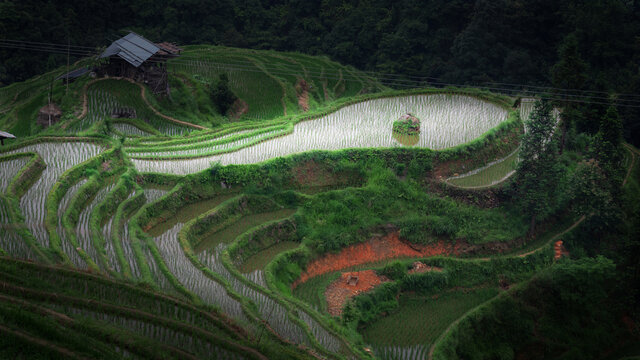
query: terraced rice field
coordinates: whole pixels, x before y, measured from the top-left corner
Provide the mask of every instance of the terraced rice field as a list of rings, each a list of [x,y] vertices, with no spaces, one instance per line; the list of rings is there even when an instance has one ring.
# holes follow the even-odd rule
[[[82,186],[87,182],[87,179],[82,179],[77,183],[69,188],[59,203],[57,215],[58,215],[58,219],[56,231],[62,242],[62,248],[75,267],[83,269],[88,268],[86,263],[79,254],[75,247],[72,243],[65,230],[63,224],[63,218],[67,210],[71,200]]]
[[[393,121],[406,112],[410,112],[421,119],[421,129],[420,140],[416,146],[434,149],[441,149],[458,145],[472,140],[505,120],[507,116],[507,111],[493,104],[467,96],[435,94],[437,95],[421,95],[371,100],[348,106],[319,119],[301,122],[295,125],[293,133],[232,152],[194,159],[176,161],[170,160],[158,161],[134,159],[134,164],[139,171],[178,174],[182,175],[196,172],[206,169],[214,162],[219,162],[223,165],[234,164],[249,164],[261,162],[269,159],[312,150],[336,150],[350,148],[389,147],[398,147],[403,146],[393,138],[391,129]]]
[[[37,258],[30,247],[22,240],[20,236],[15,230],[9,216],[9,210],[8,205],[3,197],[0,197],[0,231],[3,233],[0,237],[0,249],[6,254],[12,257],[20,259],[37,260]]]
[[[18,159],[4,160],[0,159],[0,174],[3,174],[0,178],[0,193],[4,193],[7,189],[10,182],[27,163],[30,159],[27,157],[23,157]]]
[[[500,159],[495,160],[484,166],[461,175],[448,178],[447,182],[455,186],[470,189],[488,187],[501,183],[514,174],[519,160],[519,148],[508,155]],[[536,99],[526,98],[521,101],[519,109],[520,116],[523,121],[527,121],[532,113]],[[560,119],[560,110],[554,107],[552,115],[558,123]]]
[[[515,173],[515,171],[519,157],[519,148],[507,156],[492,162],[480,168],[459,176],[447,179],[447,182],[453,185],[465,188],[476,188],[492,186],[502,182]]]
[[[194,250],[198,252],[217,247],[216,246],[221,243],[227,244],[235,240],[240,235],[251,228],[267,222],[288,217],[296,211],[292,209],[283,209],[278,211],[247,215],[244,216],[237,221],[218,231],[207,235],[201,239],[199,244]]]
[[[402,295],[399,300],[400,305],[397,310],[367,326],[363,332],[364,340],[371,345],[380,359],[412,359],[424,357],[416,357],[416,353],[424,356],[425,352],[445,329],[450,324],[470,309],[497,295],[498,291],[496,288],[481,288],[468,291],[461,290],[446,292],[436,298],[407,295]]]
[[[90,85],[87,90],[87,114],[79,121],[73,124],[68,128],[68,132],[73,133],[89,129],[93,126],[99,125],[112,118],[116,114],[128,114],[125,116],[135,118],[146,123],[164,135],[173,136],[185,134],[191,131],[191,128],[170,122],[154,113],[144,101],[141,96],[141,89],[136,85],[123,80],[112,80],[108,79],[98,81]],[[144,136],[149,134],[131,125],[115,123],[114,128],[130,135]]]
[[[112,125],[113,129],[120,133],[124,135],[131,136],[148,136],[153,135],[150,133],[145,131],[138,128],[137,127],[130,124],[124,123],[116,123]]]
[[[379,85],[362,75],[324,59],[311,59],[303,55],[262,53],[249,59],[243,52],[229,52],[221,60],[242,62],[247,68],[231,69],[224,65],[212,66],[207,60],[219,51],[193,49],[188,51],[204,54],[202,62],[174,63],[173,68],[211,83],[223,72],[230,76],[232,89],[250,105],[244,119],[226,127],[196,131],[172,122],[154,112],[141,96],[139,86],[120,80],[100,80],[88,86],[87,116],[69,124],[68,133],[111,134],[112,140],[95,137],[95,143],[69,141],[63,138],[0,152],[0,255],[67,265],[87,272],[65,276],[48,273],[40,290],[56,292],[46,281],[58,280],[70,288],[67,301],[54,301],[46,308],[76,321],[121,329],[135,339],[145,339],[170,353],[176,347],[195,357],[241,359],[252,357],[188,326],[251,345],[267,331],[272,342],[278,337],[328,358],[360,358],[326,316],[326,304],[313,286],[330,281],[332,274],[314,279],[296,289],[298,299],[282,297],[268,283],[268,263],[282,253],[300,246],[298,242],[282,241],[255,254],[236,267],[227,257],[229,246],[260,225],[292,216],[296,210],[282,206],[243,213],[250,202],[229,205],[244,189],[215,184],[215,192],[203,187],[199,194],[176,195],[189,178],[161,177],[141,173],[153,172],[184,175],[208,169],[218,161],[221,165],[258,163],[270,159],[313,150],[336,150],[352,148],[391,148],[405,146],[393,137],[392,122],[409,111],[421,119],[421,132],[414,146],[439,150],[469,142],[507,119],[508,110],[470,96],[436,94],[403,96],[370,100],[350,105],[322,117],[295,123],[291,117],[272,119],[277,116],[301,113],[294,84],[300,80],[289,72],[305,73],[311,110],[335,99],[375,90]],[[426,347],[441,330],[441,326],[473,302],[452,296],[434,302],[406,298],[398,314],[407,325],[397,333],[408,341],[378,342],[378,323],[370,325],[365,336],[380,357],[422,358]],[[17,173],[32,159],[31,155],[2,161],[5,154],[38,153],[46,166],[19,199],[8,190]],[[230,222],[206,233],[194,244],[185,244],[186,234],[202,214],[223,209],[231,211]],[[491,181],[515,163],[516,152],[508,159],[449,182],[463,187]],[[137,358],[136,348],[110,343],[99,349]],[[121,309],[104,310],[117,303],[126,306],[128,302],[144,305],[146,314],[134,314]],[[136,282],[134,289],[118,293],[106,284],[110,281]],[[85,163],[108,150],[113,147],[113,158],[90,168]],[[432,330],[419,332],[417,320],[436,322]],[[117,112],[135,112],[134,118],[124,121],[111,118]],[[226,328],[236,326],[250,333],[244,337]],[[106,178],[98,176],[109,171],[115,162],[120,169]],[[154,219],[153,225],[139,224],[144,214]],[[96,309],[80,301],[83,296],[95,300]],[[81,280],[84,276],[100,276],[100,281]],[[0,105],[12,102],[0,92]],[[479,301],[486,293],[478,294],[468,297]],[[155,294],[149,298],[138,294],[146,291]],[[273,120],[261,122],[245,121],[256,118]],[[327,191],[328,187],[306,191]],[[139,173],[133,171],[129,158]],[[61,185],[65,191],[56,193]]]
[[[179,222],[170,229],[155,237],[154,241],[162,257],[172,274],[188,289],[194,293],[207,303],[214,304],[220,307],[225,313],[234,318],[241,320],[245,320],[240,303],[228,295],[224,287],[217,282],[209,278],[201,271],[193,265],[185,255],[178,242],[178,234],[185,224]]]
[[[45,225],[44,227],[46,210],[45,204],[47,196],[62,174],[67,170],[99,154],[104,148],[100,146],[89,143],[80,143],[70,142],[68,143],[42,143],[34,145],[30,145],[11,152],[9,153],[34,152],[39,153],[47,166],[42,173],[34,185],[29,188],[29,189],[20,200],[20,208],[25,219],[24,223],[42,246],[49,247],[49,239]]]
[[[256,271],[263,270],[268,263],[278,254],[288,250],[293,249],[301,245],[299,243],[291,241],[282,241],[269,247],[250,257],[237,268],[243,273],[248,274],[252,273]]]
[[[198,258],[200,262],[213,272],[219,274],[224,279],[230,283],[234,291],[251,300],[258,306],[258,310],[263,318],[282,336],[293,343],[304,344],[310,345],[309,339],[300,326],[288,320],[289,316],[289,312],[286,307],[262,292],[246,285],[233,275],[229,271],[223,264],[220,258],[220,254],[225,250],[226,244],[221,243],[214,249],[208,250],[199,254]]]
[[[317,309],[325,313],[328,313],[327,306],[327,302],[324,295],[324,292],[327,287],[331,283],[340,277],[340,273],[336,272],[324,274],[312,278],[306,282],[303,283],[294,289],[294,295],[300,299],[313,306]]]
[[[222,153],[260,141],[271,138],[285,133],[284,129],[280,127],[267,132],[257,131],[246,134],[240,134],[238,140],[230,141],[224,141],[227,139],[215,139],[211,141],[200,142],[188,145],[167,147],[166,150],[151,152],[129,152],[134,159],[141,159],[150,158],[154,159],[163,158],[171,159],[173,157],[183,157],[194,158],[207,155],[213,153]]]
[[[268,119],[287,114],[289,115],[302,112],[296,97],[296,85],[301,78],[309,84],[309,107],[313,109],[324,103],[341,97],[354,96],[365,90],[371,92],[384,89],[378,82],[357,71],[351,71],[347,68],[325,58],[315,57],[294,53],[278,53],[267,51],[250,51],[239,49],[220,47],[201,48],[197,47],[186,47],[183,53],[183,58],[168,62],[170,70],[186,74],[198,81],[209,83],[215,82],[221,74],[228,75],[230,88],[246,105],[246,112],[240,116],[249,119]]]

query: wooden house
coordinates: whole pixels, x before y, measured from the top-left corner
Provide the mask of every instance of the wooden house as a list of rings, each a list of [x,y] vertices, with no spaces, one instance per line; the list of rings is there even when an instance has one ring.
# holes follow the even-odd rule
[[[172,57],[178,56],[182,50],[174,44],[166,43],[156,44],[135,33],[132,32],[122,38],[115,41],[100,55],[100,58],[109,60],[97,70],[97,74],[105,76],[122,77],[130,78],[135,81],[147,84],[152,91],[157,94],[168,93],[169,91],[166,61]]]

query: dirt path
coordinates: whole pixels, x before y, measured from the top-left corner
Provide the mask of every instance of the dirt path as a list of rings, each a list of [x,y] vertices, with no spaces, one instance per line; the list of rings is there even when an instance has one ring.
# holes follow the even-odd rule
[[[341,82],[344,82],[343,76],[342,69],[339,69],[339,78],[337,82],[333,88],[333,91],[336,98],[340,97],[340,96],[344,90],[338,92],[338,89],[341,84]],[[346,85],[343,86],[346,87]]]
[[[586,215],[583,215],[574,223],[568,228],[554,236],[542,245],[539,247],[530,251],[521,254],[515,255],[518,257],[525,257],[529,255],[533,254],[541,250],[548,244],[557,240],[562,236],[569,232],[579,225],[586,219]],[[483,258],[483,260],[488,260],[491,258]]]
[[[299,106],[303,112],[307,112],[309,109],[309,86],[307,82],[303,79],[299,78],[296,84],[295,88]]]
[[[110,79],[119,80],[124,80],[136,85],[141,89],[141,96],[146,105],[151,109],[154,114],[161,117],[166,120],[182,125],[202,130],[207,130],[208,128],[202,126],[179,120],[161,113],[150,104],[146,96],[146,88],[142,85],[128,78],[118,77],[109,77],[107,78],[96,79],[89,82],[84,86],[83,91],[83,106],[82,111],[78,118],[81,119],[87,115],[88,109],[87,103],[88,99],[87,91],[89,86],[99,81],[102,81]]]
[[[88,109],[88,98],[87,91],[89,86],[98,81],[97,79],[95,80],[89,81],[83,88],[82,95],[83,93],[83,99],[82,110],[80,114],[78,115],[78,119],[82,119],[83,118],[87,115]],[[67,129],[66,128],[69,123],[67,123],[62,126],[63,129]]]

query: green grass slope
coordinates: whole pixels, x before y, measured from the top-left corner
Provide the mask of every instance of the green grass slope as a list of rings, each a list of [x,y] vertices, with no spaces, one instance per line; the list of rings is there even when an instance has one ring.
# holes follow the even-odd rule
[[[143,97],[141,87],[123,80],[97,80],[85,75],[67,86],[55,78],[67,71],[65,66],[23,82],[0,88],[0,130],[7,131],[19,137],[27,137],[42,134],[103,134],[114,137],[123,136],[122,128],[130,129],[124,135],[156,135],[173,136],[185,134],[195,129],[172,121],[177,120],[208,128],[239,120],[263,121],[286,115],[293,115],[321,108],[338,99],[387,89],[374,79],[359,71],[339,64],[322,57],[297,54],[200,45],[186,47],[182,55],[168,61],[170,95],[157,97],[147,88]],[[222,113],[211,94],[223,73],[228,77],[230,89],[238,99],[230,110]],[[49,102],[49,98],[63,110],[62,120],[54,126],[44,129],[36,124],[38,110]],[[116,108],[127,108],[136,110],[136,119],[110,119],[111,111]],[[83,59],[70,68],[91,67],[92,59]],[[86,110],[84,105],[86,93]]]
[[[171,84],[173,88],[171,99],[166,98],[159,101],[160,107],[170,114],[189,117],[208,116],[207,111],[217,111],[208,95],[210,87],[217,83],[220,75],[224,74],[228,76],[231,90],[247,106],[244,112],[234,111],[234,117],[245,119],[268,119],[284,115],[297,114],[303,112],[298,100],[303,92],[299,84],[303,81],[309,86],[307,90],[309,109],[313,110],[339,98],[353,96],[362,93],[380,91],[386,89],[372,78],[361,72],[331,61],[326,58],[295,53],[242,49],[213,46],[187,46],[181,57],[169,60],[169,68],[173,73]]]

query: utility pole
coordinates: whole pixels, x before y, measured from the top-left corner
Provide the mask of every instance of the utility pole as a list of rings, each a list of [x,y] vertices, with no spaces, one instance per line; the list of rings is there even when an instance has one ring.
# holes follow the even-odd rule
[[[69,65],[70,59],[69,61],[70,45],[70,39],[68,34],[68,39],[67,64],[67,69],[66,88],[65,95],[69,94],[68,93],[69,81]]]
[[[48,113],[48,117],[49,127],[51,127],[51,100],[52,92],[54,81],[55,81],[53,77],[52,78],[49,89],[48,100],[48,105],[47,109]]]

